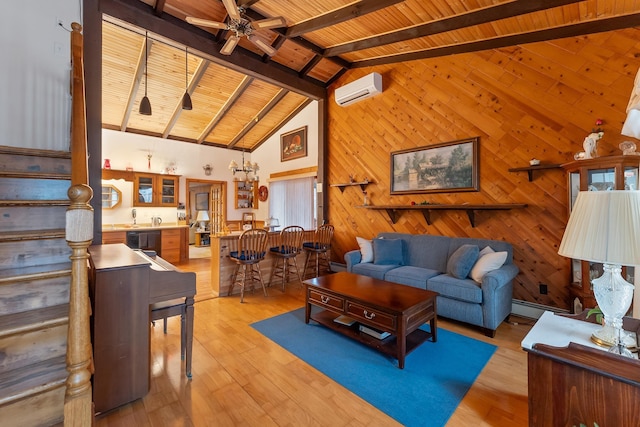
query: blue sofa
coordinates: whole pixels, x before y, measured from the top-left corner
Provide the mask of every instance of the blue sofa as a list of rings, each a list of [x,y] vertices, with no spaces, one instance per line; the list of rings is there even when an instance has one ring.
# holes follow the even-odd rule
[[[513,264],[513,250],[511,244],[502,241],[468,238],[457,238],[433,235],[420,235],[386,232],[378,234],[377,238],[393,240],[395,244],[400,244],[402,255],[398,254],[398,259],[389,262],[378,259],[374,262],[361,263],[361,250],[348,251],[344,256],[348,272],[438,292],[437,303],[437,315],[449,318],[481,327],[487,336],[494,337],[497,328],[511,313],[513,280],[520,270]],[[447,273],[449,260],[463,244],[466,249],[471,248],[481,250],[488,246],[496,252],[507,252],[506,260],[502,266],[485,274],[479,283],[468,277],[458,279]]]

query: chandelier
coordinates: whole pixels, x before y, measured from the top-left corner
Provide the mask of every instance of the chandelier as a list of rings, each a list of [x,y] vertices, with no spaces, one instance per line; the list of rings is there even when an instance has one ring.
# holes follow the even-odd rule
[[[235,175],[237,171],[245,174],[245,181],[258,181],[259,179],[256,174],[259,169],[259,165],[255,162],[253,163],[248,160],[245,161],[244,156],[244,149],[242,155],[242,159],[241,168],[233,159],[230,163],[228,167],[233,173]],[[255,176],[251,176],[252,173]]]

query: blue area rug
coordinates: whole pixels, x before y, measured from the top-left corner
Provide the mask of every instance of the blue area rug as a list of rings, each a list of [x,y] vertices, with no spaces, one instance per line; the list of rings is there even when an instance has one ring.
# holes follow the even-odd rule
[[[442,329],[438,329],[438,342],[428,341],[423,343],[405,358],[405,369],[399,370],[396,360],[356,342],[312,321],[308,325],[304,323],[304,307],[278,316],[254,323],[251,326],[275,342],[401,423],[407,426],[444,426],[495,350],[495,346]],[[426,331],[430,326],[424,325]]]

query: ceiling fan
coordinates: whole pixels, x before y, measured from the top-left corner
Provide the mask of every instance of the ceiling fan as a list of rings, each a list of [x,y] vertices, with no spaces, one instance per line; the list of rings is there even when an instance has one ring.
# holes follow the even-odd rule
[[[230,31],[233,33],[227,40],[220,52],[221,54],[230,55],[238,43],[241,37],[245,36],[250,41],[270,56],[274,55],[277,51],[272,46],[253,34],[257,30],[277,28],[286,26],[286,22],[284,18],[280,16],[256,21],[251,21],[246,17],[244,8],[235,4],[233,0],[221,0],[229,16],[229,23],[218,22],[194,17],[186,17],[186,21],[194,25],[213,28]]]

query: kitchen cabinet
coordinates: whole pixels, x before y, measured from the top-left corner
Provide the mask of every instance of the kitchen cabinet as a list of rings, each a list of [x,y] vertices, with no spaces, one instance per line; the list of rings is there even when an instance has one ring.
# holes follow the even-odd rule
[[[126,244],[126,231],[103,231],[102,236],[102,244],[108,244],[121,243]]]
[[[175,175],[156,174],[146,173],[135,173],[134,178],[134,195],[133,206],[144,207],[176,207],[178,204],[179,176]]]
[[[638,190],[640,162],[640,156],[620,155],[573,161],[562,165],[567,174],[568,202],[568,214],[570,214],[579,192],[586,191]],[[603,264],[573,259],[571,269],[572,273],[570,290],[571,300],[578,298],[584,308],[594,308],[596,303],[592,288],[591,280],[600,277],[603,272]],[[634,269],[626,266],[623,270],[623,275],[627,281],[634,283]]]
[[[258,188],[258,181],[233,181],[235,196],[234,208],[239,209],[258,209],[258,196],[257,192]]]

